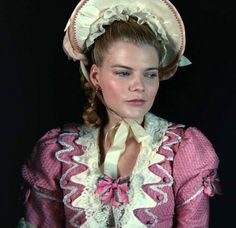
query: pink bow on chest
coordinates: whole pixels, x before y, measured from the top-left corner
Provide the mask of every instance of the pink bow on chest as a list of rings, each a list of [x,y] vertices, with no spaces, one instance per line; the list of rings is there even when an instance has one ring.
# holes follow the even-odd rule
[[[98,179],[97,187],[95,191],[96,195],[97,193],[101,198],[101,199],[104,204],[108,204],[111,200],[112,206],[117,207],[121,205],[122,204],[127,204],[128,202],[128,196],[127,192],[129,189],[129,177],[120,177],[117,179],[115,179],[115,180],[110,177],[106,175],[103,176]]]

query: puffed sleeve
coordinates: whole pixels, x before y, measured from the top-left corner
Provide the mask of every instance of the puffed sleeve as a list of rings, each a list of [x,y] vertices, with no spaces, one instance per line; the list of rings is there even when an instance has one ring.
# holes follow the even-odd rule
[[[59,150],[60,146],[57,142],[57,138],[60,132],[59,128],[50,131],[43,136],[36,144],[34,148],[31,156],[27,163],[23,166],[22,170],[22,174],[26,184],[25,189],[25,219],[20,221],[25,225],[22,227],[28,227],[30,226],[39,228],[64,227],[64,214],[62,200],[62,193],[59,186],[59,181],[61,174],[61,167],[60,162],[57,161],[55,157],[55,152]]]
[[[176,198],[177,228],[207,228],[209,220],[209,196],[213,196],[218,190],[218,179],[216,175],[216,171],[219,161],[212,145],[209,141],[198,129],[190,127],[183,132],[182,138],[181,142],[176,150],[176,153],[173,164],[174,188]]]

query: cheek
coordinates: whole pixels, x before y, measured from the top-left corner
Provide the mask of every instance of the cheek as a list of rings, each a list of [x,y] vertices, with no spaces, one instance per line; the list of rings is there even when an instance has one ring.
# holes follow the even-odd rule
[[[116,81],[110,80],[108,80],[102,84],[101,87],[103,92],[104,98],[105,100],[109,100],[114,99],[120,97],[121,97],[123,89],[124,89],[124,85],[122,86]]]

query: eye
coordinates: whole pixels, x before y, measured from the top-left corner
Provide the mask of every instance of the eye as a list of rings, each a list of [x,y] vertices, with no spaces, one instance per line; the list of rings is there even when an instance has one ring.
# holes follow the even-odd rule
[[[144,74],[144,78],[145,77],[149,79],[153,79],[157,77],[158,77],[158,72],[148,72]]]
[[[130,75],[131,74],[127,71],[119,71],[115,72],[115,74],[121,77],[125,77]]]

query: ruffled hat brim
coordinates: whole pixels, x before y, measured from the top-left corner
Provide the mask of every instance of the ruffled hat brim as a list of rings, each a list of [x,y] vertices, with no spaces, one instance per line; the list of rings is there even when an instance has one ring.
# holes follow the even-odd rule
[[[189,61],[179,61],[183,55],[185,47],[185,28],[180,15],[174,5],[167,0],[148,0],[150,1],[138,0],[81,0],[74,10],[69,20],[65,30],[66,32],[63,43],[64,50],[68,56],[74,60],[80,60],[82,67],[82,71],[87,70],[84,66],[87,62],[86,57],[83,53],[83,51],[93,44],[95,39],[105,32],[104,25],[108,25],[117,20],[127,21],[130,16],[137,18],[137,22],[141,24],[146,23],[161,41],[165,48],[166,53],[161,66],[161,80],[165,80],[173,76],[180,64],[184,65],[188,65]]]

